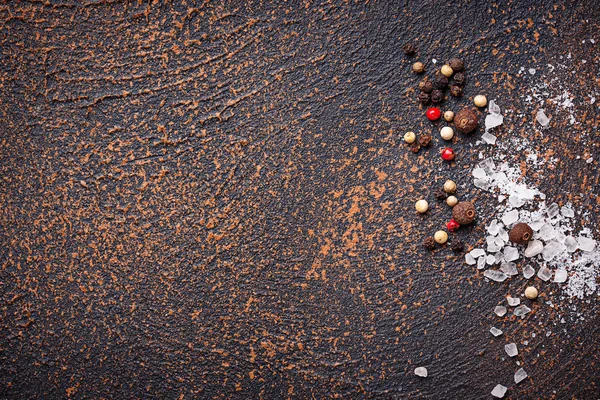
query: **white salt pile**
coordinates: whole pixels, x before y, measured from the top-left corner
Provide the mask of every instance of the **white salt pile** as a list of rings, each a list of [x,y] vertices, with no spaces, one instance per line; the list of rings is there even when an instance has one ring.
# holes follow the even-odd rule
[[[519,168],[502,161],[498,166],[492,158],[484,158],[472,171],[475,186],[498,195],[500,221],[494,218],[486,227],[486,249],[476,248],[465,256],[466,264],[477,265],[477,269],[484,269],[484,277],[496,282],[502,282],[518,273],[516,262],[525,258],[540,267],[536,275],[544,281],[550,281],[554,277],[554,282],[559,284],[567,282],[566,292],[572,296],[582,297],[596,292],[596,278],[599,274],[600,266],[600,253],[589,229],[584,229],[580,232],[574,232],[573,221],[576,215],[575,210],[568,204],[562,207],[555,203],[547,205],[544,194],[535,187],[528,185]],[[517,247],[508,241],[508,233],[511,227],[518,222],[528,223],[534,231],[534,237],[527,247]],[[535,274],[533,266],[529,265],[523,267],[523,275],[527,280]],[[499,269],[485,269],[495,265],[500,265]],[[558,275],[553,275],[556,269]]]

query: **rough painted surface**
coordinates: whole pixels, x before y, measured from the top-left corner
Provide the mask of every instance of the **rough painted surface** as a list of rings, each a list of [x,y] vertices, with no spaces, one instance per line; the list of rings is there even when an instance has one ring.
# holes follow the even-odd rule
[[[492,285],[447,248],[426,253],[418,243],[445,223],[450,213],[430,195],[447,177],[458,181],[462,197],[474,200],[482,216],[491,215],[491,197],[470,187],[469,171],[481,150],[474,144],[481,132],[454,139],[459,156],[452,166],[442,163],[436,152],[443,144],[436,134],[433,147],[414,156],[399,139],[403,131],[436,132],[415,101],[418,78],[409,71],[413,61],[444,60],[460,54],[468,67],[465,99],[447,101],[444,107],[457,109],[480,91],[525,117],[511,119],[499,132],[527,139],[538,154],[559,159],[543,177],[532,177],[556,202],[571,202],[590,211],[586,224],[595,226],[600,199],[598,162],[588,165],[576,156],[598,156],[598,108],[589,104],[588,93],[598,90],[600,6],[596,0],[552,5],[548,2],[472,3],[397,2],[393,5],[334,2],[268,5],[263,3],[63,2],[7,2],[0,6],[0,228],[0,397],[5,398],[389,398],[458,399],[487,398],[497,382],[509,386],[508,399],[598,398],[600,369],[598,298],[561,302],[558,286],[539,283],[541,297],[525,320],[495,318],[491,311],[508,294],[520,294],[526,283],[520,278]],[[519,68],[544,66],[571,51],[575,74],[565,74],[564,81],[581,100],[576,115],[581,124],[562,134],[569,125],[567,115],[553,115],[551,130],[543,135],[530,127],[536,110],[522,102],[526,84]],[[518,366],[504,355],[503,343],[519,343],[519,360],[531,377],[515,387],[511,379]],[[481,239],[485,217],[458,236],[471,246]],[[413,203],[424,196],[435,206],[425,218],[414,214]],[[419,49],[416,58],[405,57],[400,47],[410,40]],[[412,373],[416,366],[427,366],[430,377],[421,380]],[[504,335],[494,339],[487,331],[492,324],[504,330]],[[568,308],[575,308],[580,317],[569,318]]]

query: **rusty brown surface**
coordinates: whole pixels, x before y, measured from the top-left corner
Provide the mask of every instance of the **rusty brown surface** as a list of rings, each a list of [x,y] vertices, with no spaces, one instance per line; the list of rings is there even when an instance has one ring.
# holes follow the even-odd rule
[[[501,100],[510,117],[497,135],[529,140],[535,153],[558,160],[543,173],[529,177],[558,203],[570,202],[590,212],[581,223],[597,227],[600,196],[597,162],[587,165],[584,158],[598,155],[598,108],[588,100],[598,89],[599,2],[558,3],[530,1],[512,2],[301,3],[137,2],[48,2],[4,2],[0,8],[0,177],[2,245],[0,251],[0,397],[5,398],[351,398],[464,399],[487,398],[496,383],[510,384],[517,366],[503,354],[503,343],[519,343],[519,360],[531,377],[509,388],[507,399],[590,399],[599,397],[598,297],[565,300],[558,286],[539,283],[541,295],[527,319],[496,318],[491,311],[507,295],[521,293],[526,283],[520,278],[493,285],[446,247],[424,252],[419,242],[445,224],[450,212],[432,199],[432,191],[450,177],[458,182],[462,197],[475,202],[481,216],[476,225],[455,235],[472,247],[482,240],[484,224],[493,215],[494,197],[473,188],[469,174],[482,149],[475,145],[482,130],[453,139],[458,156],[453,164],[442,163],[437,152],[444,145],[435,133],[432,147],[413,155],[400,139],[403,131],[436,132],[441,124],[427,121],[415,98],[419,77],[410,72],[413,61],[421,59],[432,72],[431,58],[464,57],[468,69],[464,99],[446,101],[444,108],[458,109],[480,92]],[[577,126],[570,126],[568,115],[556,113],[546,134],[530,128],[536,109],[523,102],[528,82],[519,68],[555,63],[570,51],[572,70],[559,78],[577,97]],[[415,216],[414,201],[425,196],[434,206],[426,216]],[[401,52],[405,42],[414,42],[418,54],[412,59]],[[427,366],[431,377],[421,380],[412,373],[416,366]],[[492,324],[505,331],[496,339],[487,332]]]

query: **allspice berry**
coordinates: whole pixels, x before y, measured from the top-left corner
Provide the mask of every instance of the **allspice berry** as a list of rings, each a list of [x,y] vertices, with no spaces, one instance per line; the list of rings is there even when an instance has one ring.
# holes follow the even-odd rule
[[[458,130],[464,133],[469,133],[473,131],[477,128],[478,123],[478,119],[477,115],[473,110],[469,109],[463,109],[456,114],[454,120],[455,125]]]
[[[452,218],[457,221],[461,225],[467,225],[473,222],[477,214],[474,205],[470,202],[460,202],[454,206],[452,212]]]
[[[424,64],[420,62],[415,62],[412,67],[413,72],[418,73],[423,73],[425,69]]]
[[[531,286],[525,289],[525,297],[531,300],[535,299],[538,295],[538,291],[535,287]]]
[[[459,72],[463,70],[464,68],[464,63],[461,59],[457,58],[453,58],[449,60],[448,64],[452,69],[455,72]]]
[[[528,224],[524,223],[518,223],[509,231],[509,237],[510,241],[514,243],[523,245],[527,244],[529,240],[533,237],[533,230]]]

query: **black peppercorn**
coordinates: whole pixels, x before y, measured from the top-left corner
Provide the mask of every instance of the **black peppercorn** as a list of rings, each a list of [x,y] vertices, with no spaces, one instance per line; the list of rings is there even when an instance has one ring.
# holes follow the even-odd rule
[[[463,95],[463,89],[459,86],[453,85],[451,86],[450,87],[450,92],[452,96],[457,97],[462,97]]]
[[[449,82],[447,77],[441,74],[437,74],[435,77],[434,82],[434,87],[438,89],[446,89],[448,86]]]
[[[454,122],[457,129],[464,133],[469,133],[476,129],[478,124],[478,118],[476,113],[470,109],[463,109],[456,114],[454,118]]]
[[[453,59],[449,60],[448,64],[452,69],[455,72],[459,72],[463,70],[464,66],[464,64],[462,60],[457,58],[451,58]]]
[[[467,225],[473,222],[476,216],[476,211],[474,205],[470,202],[460,202],[454,206],[452,210],[452,218],[461,225]]]
[[[418,101],[422,104],[428,104],[431,99],[431,97],[429,94],[424,92],[420,92],[418,96]]]
[[[524,223],[518,223],[509,231],[509,237],[510,241],[514,243],[523,245],[527,244],[529,240],[533,237],[533,230],[528,224]]]
[[[415,54],[416,50],[412,44],[408,43],[403,46],[403,53],[409,56],[413,56]]]
[[[434,192],[434,196],[439,200],[446,200],[448,196],[448,195],[443,189],[439,189]]]
[[[420,145],[424,147],[428,147],[431,143],[432,138],[431,135],[427,134],[423,135],[421,135],[418,140],[419,144]]]
[[[413,143],[411,146],[411,151],[414,153],[418,153],[420,149],[420,147],[419,143]]]
[[[453,83],[456,85],[463,85],[465,82],[465,78],[464,73],[458,72],[460,73],[455,73],[453,77]]]
[[[433,90],[431,94],[431,99],[433,103],[439,103],[443,101],[444,97],[444,95],[442,91],[440,90]]]
[[[462,252],[464,249],[464,244],[460,241],[456,241],[451,244],[451,248],[453,252]]]
[[[426,249],[433,250],[435,247],[435,242],[433,238],[432,237],[428,237],[423,240],[423,245]]]
[[[427,80],[428,81],[422,81],[419,85],[420,90],[425,93],[430,93],[433,91],[434,87],[433,83],[432,82]]]

